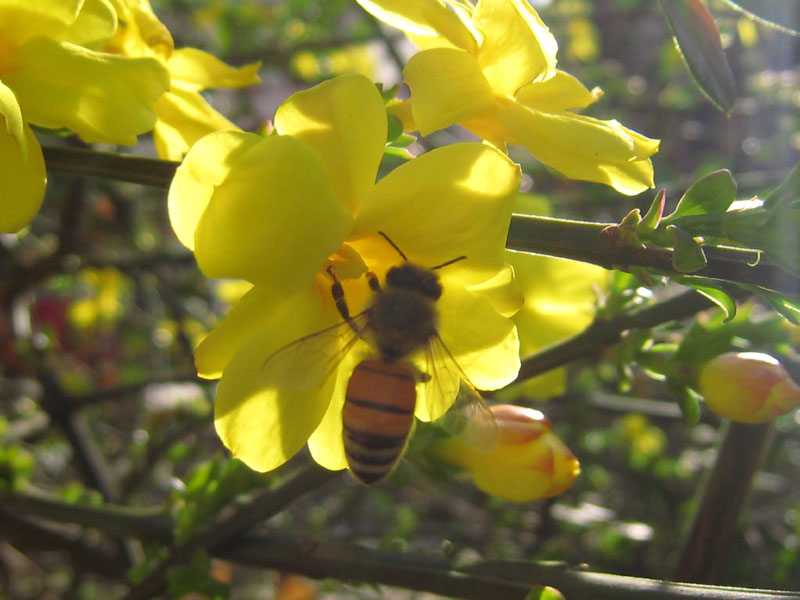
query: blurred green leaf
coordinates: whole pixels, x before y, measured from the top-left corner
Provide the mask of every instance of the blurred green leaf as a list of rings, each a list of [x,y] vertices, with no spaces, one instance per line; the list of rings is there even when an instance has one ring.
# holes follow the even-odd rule
[[[548,586],[535,586],[528,594],[524,600],[565,600],[565,597],[555,588]]]
[[[699,0],[660,0],[663,9],[680,51],[695,81],[700,88],[717,107],[727,113],[732,109],[736,96],[736,89],[734,77],[723,50],[719,34],[710,12]]]
[[[34,457],[27,451],[16,445],[10,445],[8,446],[0,446],[0,491],[7,492],[17,492],[23,489],[33,472],[35,465]]]
[[[678,405],[685,420],[690,425],[696,425],[700,419],[700,397],[688,387],[673,389],[673,393],[675,393]]]
[[[204,552],[195,552],[189,564],[173,567],[169,570],[168,577],[170,598],[203,598],[207,600],[223,600],[229,597],[229,587],[211,576],[211,563],[208,555]]]
[[[741,286],[752,291],[757,294],[769,303],[773,309],[795,325],[800,325],[800,300],[793,300],[777,292],[754,286]]]
[[[800,198],[800,162],[798,162],[784,181],[771,192],[766,198],[764,204],[765,209],[787,202],[791,202]]]

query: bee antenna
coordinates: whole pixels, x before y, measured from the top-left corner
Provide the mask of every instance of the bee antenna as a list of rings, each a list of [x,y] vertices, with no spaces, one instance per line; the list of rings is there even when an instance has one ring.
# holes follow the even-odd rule
[[[387,234],[381,231],[376,232],[383,237],[397,252],[403,259],[403,260],[408,261],[406,256],[395,243],[391,240]]]
[[[436,270],[462,260],[466,259],[467,257],[466,255],[462,255],[460,256],[455,258],[447,261],[431,268],[431,270]]]

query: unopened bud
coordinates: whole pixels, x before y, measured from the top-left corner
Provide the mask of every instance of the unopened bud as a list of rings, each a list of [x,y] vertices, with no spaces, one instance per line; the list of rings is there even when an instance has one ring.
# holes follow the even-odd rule
[[[701,370],[698,382],[699,391],[705,398],[709,408],[719,415],[738,422],[754,424],[767,422],[787,413],[800,405],[800,388],[791,378],[783,366],[772,356],[761,353],[736,353],[732,352],[718,356],[707,363]]]
[[[497,424],[498,439],[496,447],[490,452],[482,452],[458,437],[449,438],[439,443],[436,449],[440,457],[447,462],[460,466],[471,472],[475,485],[486,493],[515,502],[526,502],[557,495],[569,488],[580,472],[578,460],[552,431],[550,422],[540,411],[513,405],[499,405],[490,407]]]

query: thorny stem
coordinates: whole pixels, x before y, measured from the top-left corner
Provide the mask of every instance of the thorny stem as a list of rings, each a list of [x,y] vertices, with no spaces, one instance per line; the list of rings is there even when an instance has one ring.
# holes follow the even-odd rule
[[[681,275],[672,267],[672,250],[656,247],[637,248],[626,246],[613,246],[601,233],[611,223],[595,223],[516,214],[512,219],[506,246],[511,249],[567,258],[611,268],[625,269],[631,266],[641,266],[668,274]],[[43,150],[49,169],[167,188],[179,163],[155,159],[61,147],[45,146]],[[763,258],[754,250],[705,246],[708,265],[693,275],[760,286],[791,295],[800,296],[800,278]]]
[[[596,264],[603,267],[626,270],[629,266],[640,266],[656,270],[668,275],[685,275],[675,271],[672,263],[673,251],[665,248],[649,247],[614,246],[603,235],[603,230],[611,224],[574,221],[554,218],[513,215],[506,244],[509,249],[561,257]],[[769,261],[756,250],[727,247],[703,246],[709,264],[690,275],[754,285],[795,296],[800,296],[800,277]]]

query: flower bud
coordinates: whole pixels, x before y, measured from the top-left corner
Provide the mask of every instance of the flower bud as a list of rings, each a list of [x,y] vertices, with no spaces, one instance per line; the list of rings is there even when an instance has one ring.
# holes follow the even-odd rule
[[[472,446],[461,435],[441,441],[436,448],[438,455],[445,461],[463,467],[471,472],[475,485],[486,493],[516,502],[526,502],[556,495],[564,491],[569,487],[580,472],[578,460],[552,431],[550,422],[540,411],[513,405],[498,405],[490,407],[497,424],[497,444],[491,452],[484,452]]]
[[[738,422],[754,424],[767,422],[789,412],[800,405],[800,389],[780,363],[770,355],[759,353],[736,353],[732,352],[720,355],[708,362],[701,370],[698,382],[699,391],[705,398],[709,408],[719,415]]]

